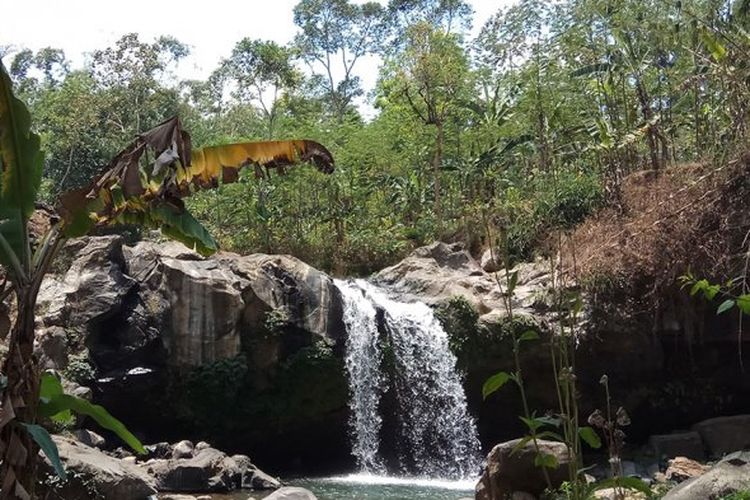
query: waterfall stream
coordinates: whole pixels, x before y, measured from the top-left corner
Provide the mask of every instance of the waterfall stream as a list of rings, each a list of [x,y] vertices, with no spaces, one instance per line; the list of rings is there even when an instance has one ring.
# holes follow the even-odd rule
[[[455,367],[457,360],[449,348],[447,335],[429,307],[421,302],[407,303],[394,300],[387,293],[364,280],[346,281],[336,280],[344,300],[344,320],[347,329],[346,366],[349,375],[352,443],[352,451],[362,472],[377,474],[395,472],[423,477],[460,479],[474,477],[480,469],[480,446],[475,425],[469,414],[461,381]]]

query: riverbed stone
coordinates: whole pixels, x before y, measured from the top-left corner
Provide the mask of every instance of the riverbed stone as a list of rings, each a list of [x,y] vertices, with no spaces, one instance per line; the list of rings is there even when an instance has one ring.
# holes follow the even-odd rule
[[[521,440],[517,439],[496,445],[489,454],[487,458],[487,464],[475,492],[476,500],[502,500],[507,496],[518,490],[539,496],[547,487],[542,469],[535,465],[535,460],[537,453],[533,443],[529,442],[517,449]],[[566,446],[562,443],[542,440],[537,440],[539,452],[554,456],[560,465],[554,469],[547,469],[552,487],[559,487],[567,479],[567,465],[570,461]]]
[[[255,490],[275,490],[283,487],[280,481],[259,469],[254,468],[248,470],[243,477],[242,488],[249,488]],[[249,476],[249,482],[246,481]]]
[[[298,487],[282,487],[265,498],[265,500],[317,500],[317,497],[310,491],[304,488]]]
[[[85,429],[78,429],[73,432],[74,437],[80,442],[90,447],[102,449],[106,446],[106,440],[100,435],[92,431]]]

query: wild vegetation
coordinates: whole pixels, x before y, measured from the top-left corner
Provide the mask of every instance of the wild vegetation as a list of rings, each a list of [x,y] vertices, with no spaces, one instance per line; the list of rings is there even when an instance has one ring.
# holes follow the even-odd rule
[[[87,66],[73,69],[60,49],[16,50],[5,55],[20,93],[29,104],[46,150],[44,193],[49,200],[62,190],[81,186],[136,134],[161,122],[165,116],[180,114],[196,145],[305,136],[327,144],[338,159],[340,176],[324,180],[302,169],[283,178],[254,183],[248,180],[191,199],[190,206],[226,249],[242,252],[263,251],[304,255],[311,264],[341,273],[367,273],[397,259],[414,247],[437,238],[463,240],[475,247],[485,238],[480,217],[488,213],[493,224],[507,232],[512,258],[529,257],[555,228],[568,229],[603,205],[622,212],[622,181],[630,172],[693,163],[717,166],[734,157],[747,135],[747,9],[743,1],[698,0],[690,2],[573,0],[556,3],[526,0],[499,11],[470,39],[471,9],[463,1],[392,1],[388,4],[303,0],[293,11],[298,33],[289,47],[249,37],[240,41],[205,81],[178,81],[173,72],[190,49],[167,34],[153,41],[126,34],[113,46],[94,50]],[[383,58],[377,86],[367,97],[356,74],[366,55]],[[366,118],[357,104],[363,100],[373,104],[375,117]]]
[[[366,274],[398,260],[414,247],[439,239],[465,242],[470,249],[493,248],[508,264],[540,254],[557,255],[561,281],[574,277],[596,293],[592,302],[616,307],[618,315],[649,313],[665,297],[678,301],[678,277],[709,299],[722,298],[720,310],[747,306],[747,158],[750,81],[750,3],[745,0],[569,0],[558,2],[523,0],[499,11],[471,38],[472,9],[461,0],[395,0],[357,4],[346,0],[301,0],[293,12],[298,34],[288,46],[250,37],[240,40],[206,80],[179,81],[173,73],[190,48],[168,34],[151,41],[127,33],[112,46],[95,50],[86,66],[73,69],[61,49],[3,48],[16,93],[28,104],[45,158],[32,143],[28,170],[34,175],[9,197],[0,197],[0,208],[14,205],[23,237],[3,243],[1,254],[21,303],[31,305],[58,241],[27,242],[25,229],[36,195],[52,204],[62,199],[64,235],[84,234],[92,224],[131,223],[135,232],[153,225],[209,254],[219,247],[240,252],[290,253],[337,275]],[[589,427],[579,427],[573,374],[579,297],[566,295],[560,282],[556,306],[561,314],[558,343],[552,350],[560,402],[557,426],[575,455],[571,477],[575,496],[582,439],[593,442]],[[180,125],[191,131],[193,146],[303,137],[310,140],[252,149],[237,147],[222,160],[209,149],[193,158],[195,168],[183,168],[190,151]],[[288,160],[308,160],[329,172],[332,155],[314,140],[326,145],[336,158],[337,175],[324,177],[310,169],[269,172],[282,148]],[[525,400],[521,365],[512,373],[499,374],[488,393],[511,379],[520,389],[532,441],[545,432]],[[370,55],[382,58],[377,85],[367,96],[356,71]],[[596,420],[616,457],[615,423],[621,424],[608,407],[606,419]],[[19,333],[28,359],[34,309],[25,308]],[[28,366],[20,363],[18,379],[32,381],[24,394],[39,393]],[[513,338],[514,355],[536,336],[523,331]],[[240,171],[219,166],[242,166],[248,158],[270,168]],[[497,282],[511,296],[514,277],[505,274]],[[198,193],[182,202],[188,186],[218,188]],[[33,424],[34,404],[19,416]],[[75,218],[83,206],[97,217]],[[143,159],[154,165],[142,181]],[[166,168],[179,157],[182,169]],[[171,147],[174,159],[159,156]],[[32,259],[31,247],[44,249]],[[374,109],[365,115],[362,100]],[[182,121],[162,121],[178,114]],[[28,133],[26,116],[19,126]]]

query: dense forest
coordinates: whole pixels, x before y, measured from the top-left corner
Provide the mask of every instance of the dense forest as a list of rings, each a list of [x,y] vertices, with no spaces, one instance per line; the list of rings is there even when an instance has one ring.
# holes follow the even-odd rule
[[[337,160],[337,175],[327,178],[307,169],[292,169],[288,175],[255,180],[251,171],[240,183],[192,197],[190,207],[226,249],[242,252],[290,253],[337,274],[364,274],[397,260],[413,248],[436,239],[461,240],[476,248],[486,237],[488,228],[502,229],[512,258],[528,258],[553,228],[568,228],[602,205],[621,210],[622,181],[630,172],[647,169],[662,170],[688,162],[718,162],[728,159],[747,136],[750,34],[750,2],[719,0],[570,0],[562,2],[523,0],[492,15],[474,40],[468,36],[473,10],[462,0],[392,0],[388,5],[337,0],[301,0],[293,11],[298,33],[288,47],[249,36],[239,41],[205,81],[177,81],[173,70],[190,49],[168,33],[153,41],[128,33],[111,46],[92,51],[84,68],[72,67],[63,51],[52,47],[36,51],[7,47],[3,49],[19,93],[29,104],[47,152],[44,187],[48,199],[91,178],[133,136],[178,113],[196,146],[252,139],[311,138],[329,146]],[[382,59],[376,88],[366,96],[356,72],[368,54]],[[365,119],[354,102],[363,97],[375,108],[374,118]]]

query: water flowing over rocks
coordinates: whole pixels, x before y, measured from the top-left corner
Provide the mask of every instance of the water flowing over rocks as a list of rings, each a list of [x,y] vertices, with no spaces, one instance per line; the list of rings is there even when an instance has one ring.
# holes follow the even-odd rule
[[[257,254],[245,256],[223,253],[207,259],[177,243],[144,241],[128,246],[120,235],[80,238],[67,243],[41,290],[38,307],[37,352],[45,368],[57,369],[64,377],[67,390],[86,395],[106,407],[148,442],[204,439],[231,453],[248,453],[267,467],[297,470],[321,467],[322,471],[352,466],[351,443],[347,436],[350,398],[346,354],[345,300],[331,277],[290,256]],[[547,287],[551,280],[545,261],[520,264],[508,271],[517,274],[512,321],[497,282],[504,283],[505,270],[490,274],[459,244],[433,243],[371,277],[370,282],[386,290],[391,299],[406,302],[422,302],[432,307],[442,324],[462,378],[470,415],[476,419],[484,449],[523,434],[519,394],[508,386],[483,401],[480,388],[486,379],[499,371],[514,371],[508,332],[537,328],[542,338],[525,345],[520,355],[530,407],[543,411],[557,406],[550,368],[549,343],[554,331]],[[674,337],[682,324],[678,314],[665,314],[653,328],[591,316],[585,307],[584,328],[577,344],[577,372],[583,415],[603,404],[600,376],[607,373],[612,394],[628,411],[634,423],[627,430],[630,443],[683,428],[717,414],[731,415],[745,411],[748,398],[739,397],[744,379],[728,364],[711,371],[712,360],[731,357],[735,343],[705,343],[692,352],[694,366],[687,362]],[[679,454],[701,458],[696,433],[709,456],[719,456],[734,445],[734,436],[745,442],[744,433],[733,433],[733,419],[717,421],[709,430],[696,427],[689,436],[654,439],[652,445],[666,455]],[[375,373],[365,385],[384,383]]]
[[[456,369],[456,359],[449,347],[447,335],[431,308],[421,302],[405,303],[394,300],[383,290],[363,280],[336,282],[345,298],[345,321],[348,333],[346,359],[350,382],[351,427],[354,453],[361,471],[368,473],[394,472],[422,477],[462,479],[474,478],[480,466],[480,447],[474,422],[467,409],[465,393]]]

